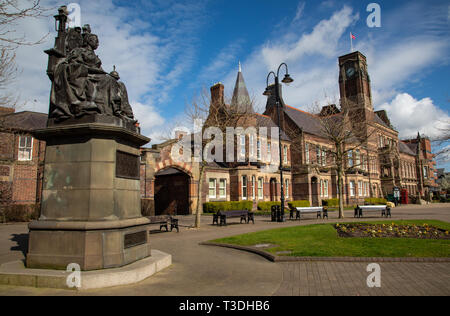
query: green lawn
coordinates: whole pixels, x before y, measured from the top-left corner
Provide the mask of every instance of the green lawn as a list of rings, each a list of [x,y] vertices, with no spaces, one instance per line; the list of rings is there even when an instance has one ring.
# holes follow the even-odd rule
[[[265,249],[263,250],[273,253],[284,251],[291,251],[290,256],[344,257],[450,257],[450,240],[433,240],[406,238],[339,238],[333,225],[336,223],[328,223],[326,224],[318,224],[306,226],[299,226],[276,229],[240,235],[221,239],[213,240],[213,242],[249,246],[260,244],[268,244],[277,245],[277,247]],[[450,223],[432,220],[409,220],[407,221],[378,221],[369,223],[379,223],[412,224],[421,225],[425,223],[450,231]]]

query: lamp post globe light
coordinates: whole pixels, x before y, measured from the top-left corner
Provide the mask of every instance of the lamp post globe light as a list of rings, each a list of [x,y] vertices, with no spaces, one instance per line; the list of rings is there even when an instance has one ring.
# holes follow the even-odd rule
[[[281,188],[281,196],[280,200],[281,204],[281,216],[277,221],[284,221],[284,210],[285,196],[284,189],[283,170],[282,147],[281,140],[282,132],[281,128],[280,109],[281,105],[279,76],[281,68],[284,66],[286,70],[285,76],[281,82],[282,82],[288,85],[294,81],[290,76],[288,71],[288,67],[286,63],[282,63],[278,68],[277,73],[270,71],[267,77],[266,82],[266,91],[262,94],[269,97],[272,93],[269,87],[269,79],[272,74],[275,79],[274,89],[275,91],[275,97],[277,109],[277,117],[279,130],[279,139],[278,143],[279,147],[279,165]]]

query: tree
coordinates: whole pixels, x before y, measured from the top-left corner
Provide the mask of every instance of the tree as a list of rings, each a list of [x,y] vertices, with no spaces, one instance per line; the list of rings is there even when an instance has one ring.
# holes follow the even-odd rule
[[[17,67],[15,64],[15,53],[7,48],[3,47],[4,48],[0,48],[0,106],[14,107],[17,102],[17,98],[12,93],[7,91],[8,85],[13,82],[16,77],[17,71]]]
[[[450,161],[450,120],[448,120],[444,122],[441,122],[446,126],[437,128],[440,132],[440,136],[436,137],[432,140],[435,146],[439,148],[437,152],[435,153],[435,157],[439,160],[444,162],[449,161]]]
[[[29,18],[35,18],[43,16],[48,10],[40,5],[40,0],[30,1],[25,1],[25,7],[17,0],[0,0],[0,45],[3,47],[8,47],[13,48],[22,45],[32,45],[39,44],[45,37],[45,36],[38,41],[34,42],[30,42],[26,40],[25,35],[19,36],[17,34],[15,28],[22,20]]]
[[[345,105],[340,108],[328,104],[328,109],[334,109],[330,112],[324,111],[324,108],[320,109],[316,107],[313,111],[316,115],[320,130],[321,136],[330,146],[327,154],[333,158],[328,162],[332,170],[336,171],[338,189],[339,207],[339,218],[344,218],[344,201],[343,197],[344,187],[344,177],[346,173],[358,169],[365,169],[370,171],[370,163],[372,159],[370,154],[369,141],[376,129],[367,125],[366,112],[362,109],[352,109]],[[362,151],[367,152],[363,160]]]
[[[35,45],[41,43],[48,34],[37,41],[31,42],[26,40],[26,36],[17,34],[16,27],[25,19],[42,17],[47,10],[40,5],[40,0],[30,1],[25,1],[25,5],[17,0],[0,0],[0,106],[14,107],[17,101],[17,97],[11,92],[7,92],[7,88],[16,78],[18,68],[15,63],[16,57],[16,51],[18,47],[23,46]]]
[[[238,107],[234,107],[226,104],[223,97],[216,100],[210,99],[205,88],[199,97],[193,99],[195,100],[186,107],[185,113],[187,122],[194,124],[201,122],[198,130],[188,137],[193,149],[193,159],[197,158],[199,166],[199,184],[197,187],[198,202],[196,208],[195,228],[200,228],[201,222],[201,216],[200,209],[202,202],[203,180],[208,163],[215,161],[214,157],[221,154],[217,150],[222,150],[221,156],[225,158],[225,146],[220,147],[220,144],[225,144],[225,135],[227,128],[235,128],[245,126],[245,118],[249,113],[239,110]],[[236,149],[236,136],[233,139],[233,148]],[[254,100],[245,101],[243,102],[250,102],[253,106]],[[219,146],[212,145],[213,142],[218,143]],[[197,136],[197,142],[194,140]]]

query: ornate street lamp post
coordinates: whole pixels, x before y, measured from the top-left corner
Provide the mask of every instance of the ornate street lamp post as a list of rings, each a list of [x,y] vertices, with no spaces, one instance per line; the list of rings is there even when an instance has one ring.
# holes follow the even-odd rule
[[[290,76],[288,72],[288,67],[286,63],[282,63],[278,68],[277,73],[271,71],[268,75],[266,81],[266,89],[263,95],[269,96],[272,94],[269,85],[269,78],[272,73],[275,79],[275,96],[277,108],[277,116],[279,131],[279,160],[280,158],[279,165],[280,174],[281,190],[281,216],[282,216],[280,220],[284,220],[284,210],[285,196],[284,191],[283,168],[283,157],[281,140],[282,132],[281,127],[280,110],[281,104],[280,91],[281,87],[279,83],[279,72],[283,65],[286,69],[286,74],[282,81],[284,84],[288,85],[294,81]]]

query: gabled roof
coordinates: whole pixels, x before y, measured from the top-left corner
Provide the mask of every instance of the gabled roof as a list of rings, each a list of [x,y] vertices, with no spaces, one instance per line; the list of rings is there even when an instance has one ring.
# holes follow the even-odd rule
[[[390,129],[395,130],[390,122],[390,121],[385,110],[381,110],[379,111],[375,111],[374,120],[377,123],[385,127]]]
[[[5,128],[12,129],[20,131],[30,131],[36,129],[45,128],[47,124],[48,115],[45,113],[34,112],[28,111],[23,111],[21,112],[13,113],[0,116],[0,127]]]
[[[414,156],[415,156],[416,149],[414,148],[415,144],[407,144],[401,141],[400,140],[398,144],[399,150],[399,152]],[[409,146],[412,145],[414,146]]]
[[[268,116],[257,113],[253,114],[256,116],[257,122],[257,127],[267,127],[267,137],[271,138],[271,128],[274,127],[278,127],[278,125],[274,123],[272,119]],[[281,132],[281,139],[287,141],[291,140],[290,139],[285,133],[282,129]],[[275,136],[278,137],[278,135]]]
[[[417,152],[418,148],[418,144],[416,143],[404,143],[414,154],[414,156]]]
[[[237,106],[238,112],[245,113],[254,113],[254,111],[250,97],[242,74],[241,66],[239,62],[239,69],[236,81],[232,98],[231,103],[232,108]]]
[[[292,121],[305,132],[311,134],[318,136],[322,136],[322,129],[319,120],[315,115],[301,110],[290,106],[286,105],[284,109],[285,112]]]

